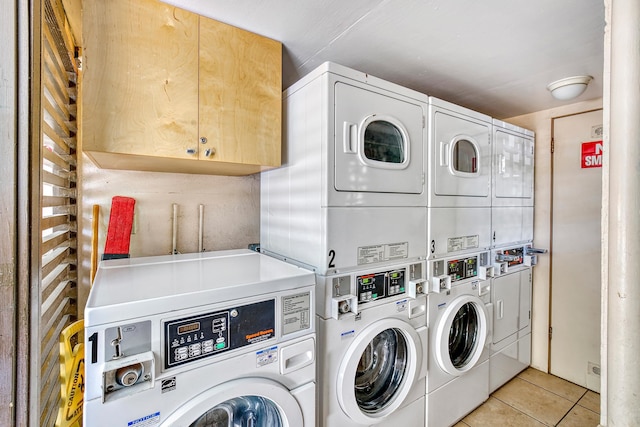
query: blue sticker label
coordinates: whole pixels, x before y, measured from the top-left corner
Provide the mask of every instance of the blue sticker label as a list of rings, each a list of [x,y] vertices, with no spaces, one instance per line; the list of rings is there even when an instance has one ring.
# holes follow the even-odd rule
[[[355,330],[349,330],[351,331],[342,332],[341,334],[341,338],[343,339],[347,338],[351,338],[355,334]]]
[[[156,413],[148,415],[144,417],[128,422],[127,426],[143,427],[158,423],[160,418],[160,412],[156,412]]]

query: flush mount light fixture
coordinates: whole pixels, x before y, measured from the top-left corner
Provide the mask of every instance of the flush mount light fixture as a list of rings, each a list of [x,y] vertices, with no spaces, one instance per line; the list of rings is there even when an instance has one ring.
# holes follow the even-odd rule
[[[593,78],[590,76],[574,76],[555,81],[549,84],[547,88],[551,93],[553,97],[559,100],[570,100],[575,98],[582,94],[586,90],[587,86]]]

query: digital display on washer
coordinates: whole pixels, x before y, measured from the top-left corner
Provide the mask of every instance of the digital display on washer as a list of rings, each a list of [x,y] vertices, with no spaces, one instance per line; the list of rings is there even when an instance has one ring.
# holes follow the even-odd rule
[[[164,322],[164,369],[170,368],[256,343],[265,341],[275,337],[275,299],[270,299],[264,301],[196,315]]]
[[[405,293],[405,269],[400,269],[358,276],[356,281],[357,285],[357,294],[359,303],[365,303]]]
[[[177,329],[178,334],[182,335],[183,334],[198,331],[200,330],[200,322],[194,322],[192,323],[180,326]]]

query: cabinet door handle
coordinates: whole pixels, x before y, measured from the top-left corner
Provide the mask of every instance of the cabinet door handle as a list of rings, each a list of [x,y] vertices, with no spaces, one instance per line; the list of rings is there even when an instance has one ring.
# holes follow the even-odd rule
[[[194,148],[188,148],[186,151],[187,154],[192,154],[190,155],[196,154],[197,150]]]
[[[215,154],[215,149],[213,148],[207,148],[204,153],[205,155],[205,157],[209,157]]]

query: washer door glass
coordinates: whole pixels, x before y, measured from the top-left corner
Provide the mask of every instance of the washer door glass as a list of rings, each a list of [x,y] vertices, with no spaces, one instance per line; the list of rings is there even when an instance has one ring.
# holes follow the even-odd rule
[[[459,308],[452,322],[449,332],[449,354],[453,365],[457,368],[463,368],[470,360],[473,356],[478,343],[479,325],[479,316],[473,303],[468,302]]]
[[[394,397],[401,385],[408,367],[408,352],[406,339],[400,331],[394,328],[382,331],[371,340],[361,355],[356,371],[355,380],[355,393],[356,401],[361,410],[366,413],[374,413],[382,410]]]
[[[227,400],[217,405],[206,412],[190,425],[190,427],[278,427],[283,425],[278,408],[273,402],[263,397],[257,396],[242,396]]]

